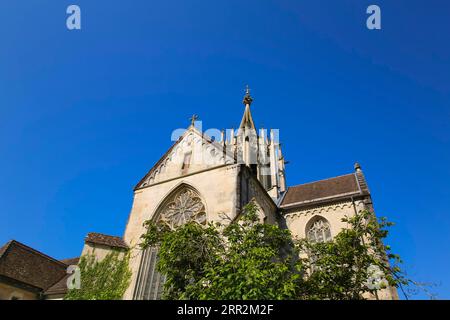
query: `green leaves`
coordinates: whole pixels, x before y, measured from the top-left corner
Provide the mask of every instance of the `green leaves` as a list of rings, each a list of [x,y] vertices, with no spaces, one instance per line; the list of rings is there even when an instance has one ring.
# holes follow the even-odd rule
[[[342,221],[348,223],[349,228],[343,230],[331,241],[324,243],[313,243],[305,239],[298,241],[297,245],[301,253],[307,257],[302,261],[309,271],[308,280],[308,285],[302,293],[307,297],[313,297],[317,299],[364,299],[371,295],[376,298],[380,289],[386,288],[386,282],[393,287],[398,287],[409,281],[402,272],[399,266],[400,260],[399,256],[391,253],[391,247],[383,245],[383,240],[388,235],[387,227],[393,225],[383,218],[378,221],[371,211],[362,211],[350,217],[345,217]]]
[[[158,270],[166,276],[166,281],[164,291],[164,298],[169,299],[290,299],[294,297],[297,284],[302,279],[297,274],[296,268],[297,254],[293,246],[292,238],[288,230],[281,229],[276,226],[259,223],[259,218],[256,205],[250,202],[245,208],[239,220],[226,226],[219,224],[209,224],[205,227],[193,222],[184,225],[175,230],[161,230],[151,222],[147,222],[147,232],[143,236],[143,248],[151,245],[159,247],[159,257]]]
[[[122,299],[123,295],[129,284],[131,273],[128,267],[129,257],[129,253],[113,252],[107,255],[103,260],[98,261],[95,255],[91,254],[82,256],[78,265],[81,273],[81,285],[79,289],[71,289],[64,298],[67,300],[118,300]]]
[[[147,231],[142,237],[143,241],[142,247],[155,246],[159,247],[158,271],[165,275],[164,299],[252,299],[256,300],[275,299],[365,299],[370,293],[376,298],[378,290],[384,288],[387,281],[390,286],[397,287],[411,282],[404,276],[399,266],[400,258],[390,252],[390,246],[384,246],[383,241],[387,234],[387,228],[392,224],[383,219],[377,220],[372,212],[364,211],[343,219],[350,227],[341,231],[332,241],[317,243],[304,239],[294,241],[290,231],[274,225],[260,223],[256,205],[250,202],[239,219],[225,226],[218,223],[210,223],[205,227],[193,222],[184,225],[173,231],[146,221]],[[368,281],[374,276],[374,269],[377,277],[381,274],[386,281]]]

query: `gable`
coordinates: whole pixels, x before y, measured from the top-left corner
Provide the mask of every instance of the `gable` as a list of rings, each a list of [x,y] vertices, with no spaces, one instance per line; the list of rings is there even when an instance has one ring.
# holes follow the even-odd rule
[[[1,251],[0,260],[0,277],[13,280],[30,286],[44,290],[59,280],[66,275],[66,270],[67,266],[63,263],[48,256],[19,242],[12,240],[0,250]]]
[[[207,136],[198,131],[197,129],[191,126],[172,146],[159,160],[136,186],[135,189],[146,187],[156,183],[179,177],[221,165],[230,164],[234,163],[234,156],[226,154],[224,144],[213,141]]]

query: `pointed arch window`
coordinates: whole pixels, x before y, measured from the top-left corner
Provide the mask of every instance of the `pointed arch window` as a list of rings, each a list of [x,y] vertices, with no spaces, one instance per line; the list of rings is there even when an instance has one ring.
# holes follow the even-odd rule
[[[326,242],[331,240],[332,238],[331,234],[331,230],[329,222],[324,218],[320,217],[316,218],[309,223],[306,234],[308,239],[314,242]]]
[[[193,188],[187,185],[182,185],[168,196],[155,213],[154,217],[154,221],[168,225],[172,229],[180,226],[186,223],[193,221],[203,225],[207,223],[205,206],[198,192]],[[158,255],[158,247],[150,247],[143,252],[140,264],[134,295],[134,299],[143,300],[158,300],[162,297],[164,281],[164,276],[157,272]]]
[[[188,173],[187,172],[190,166],[191,162],[192,152],[189,152],[184,155],[184,157],[182,167],[182,174]]]

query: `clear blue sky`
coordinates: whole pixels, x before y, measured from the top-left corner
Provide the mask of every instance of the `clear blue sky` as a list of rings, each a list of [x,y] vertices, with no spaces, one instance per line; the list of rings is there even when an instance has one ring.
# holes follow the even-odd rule
[[[441,284],[436,290],[441,298],[450,298],[450,81],[450,5],[449,1],[319,0],[298,1],[272,0],[182,1],[0,0],[0,244],[14,238],[57,258],[79,256],[86,233],[93,231],[122,236],[132,202],[132,188],[169,147],[171,130],[189,125],[189,116],[196,112],[207,128],[237,127],[243,112],[241,101],[245,85],[250,84],[254,96],[253,115],[258,126],[278,128],[288,161],[287,182],[292,185],[352,172],[355,160],[361,163],[373,195],[376,212],[397,223],[388,241],[405,260],[405,267],[413,279]],[[67,5],[77,3],[82,9],[82,31],[68,31],[65,25]],[[382,9],[382,31],[370,31],[365,27],[366,7],[377,3]]]

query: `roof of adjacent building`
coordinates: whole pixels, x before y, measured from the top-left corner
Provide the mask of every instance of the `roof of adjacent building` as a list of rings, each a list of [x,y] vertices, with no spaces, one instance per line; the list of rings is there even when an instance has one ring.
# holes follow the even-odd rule
[[[79,261],[80,258],[78,257],[73,257],[75,258],[70,258],[59,260],[68,266],[73,265],[77,265]]]
[[[127,249],[128,247],[124,240],[120,237],[116,236],[112,236],[99,233],[88,233],[85,239],[85,242],[96,244],[104,245],[115,248],[120,248]],[[60,279],[50,287],[43,293],[46,295],[62,295],[66,294],[68,290],[67,285],[67,281],[71,274],[67,274]],[[68,266],[71,265],[77,265],[79,261],[79,257],[74,258],[60,260],[64,263]]]
[[[66,271],[67,265],[62,262],[55,259],[17,241],[11,240],[0,249],[0,277],[9,281],[43,290],[47,289],[66,275]]]
[[[122,238],[117,236],[112,236],[99,233],[97,233],[91,232],[93,233],[88,233],[88,234],[85,239],[85,242],[104,245],[116,248],[119,248],[128,249],[128,246]]]
[[[369,191],[363,175],[358,164],[358,170],[353,173],[327,179],[289,187],[279,207],[292,207],[296,206],[309,205],[314,203],[332,201],[342,198],[360,195],[369,195]]]
[[[46,290],[45,290],[44,294],[47,296],[50,295],[65,295],[68,291],[67,282],[68,278],[72,275],[69,274],[67,274],[63,277],[57,282]]]
[[[1,258],[3,254],[9,246],[11,242],[10,240],[9,242],[7,242],[4,246],[0,247],[0,258]]]
[[[67,281],[71,274],[67,274],[63,277],[57,282],[47,289],[44,293],[46,295],[62,295],[66,294],[68,290],[67,285]],[[77,258],[64,259],[60,261],[64,263],[68,266],[73,265],[77,265],[79,261],[79,257],[75,257]]]

